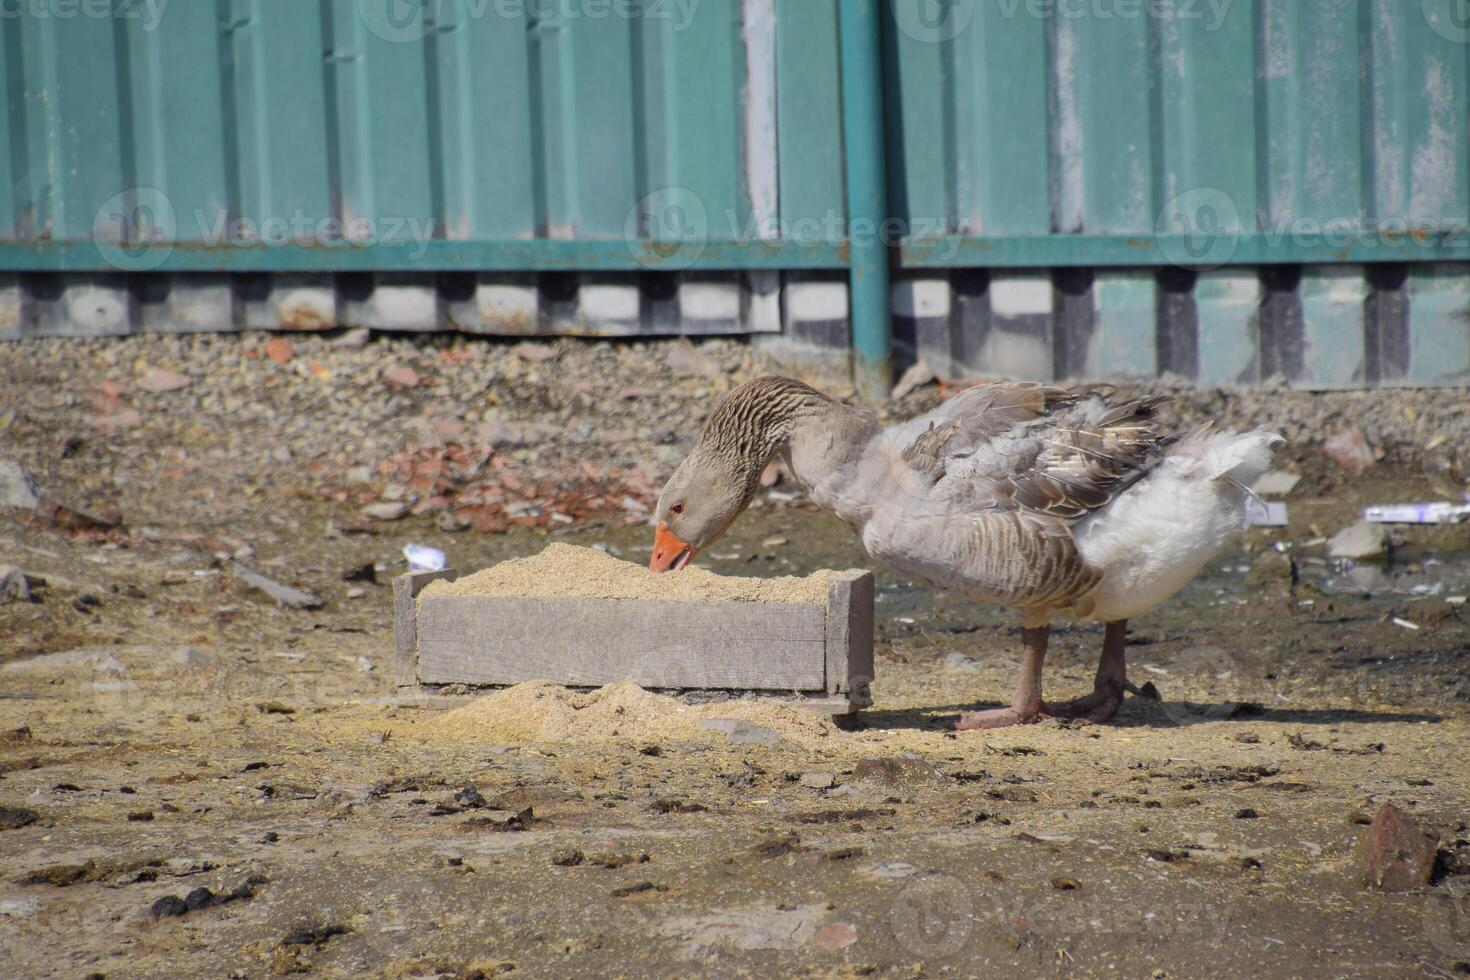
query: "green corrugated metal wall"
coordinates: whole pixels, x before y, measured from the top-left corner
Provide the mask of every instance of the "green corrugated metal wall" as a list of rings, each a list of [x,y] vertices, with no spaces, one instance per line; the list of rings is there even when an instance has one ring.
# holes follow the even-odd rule
[[[832,343],[849,312],[830,292],[847,267],[838,0],[113,0],[110,17],[39,0],[0,15],[0,333],[118,332],[179,317],[181,308],[228,309],[228,326],[457,325],[462,329],[652,332],[684,329],[713,289],[724,291],[704,331],[785,330],[790,338]],[[947,368],[1042,377],[1177,373],[1209,382],[1254,382],[1277,374],[1314,387],[1470,381],[1470,113],[1470,21],[1460,0],[888,0],[884,39],[889,206],[909,232],[894,253],[899,341]],[[78,287],[113,304],[90,329],[66,297]],[[225,227],[267,235],[271,249],[242,234],[204,248]],[[170,286],[204,291],[205,306],[168,299]],[[420,288],[410,325],[392,301]],[[669,269],[670,289],[627,274]],[[305,288],[307,316],[281,312]],[[377,273],[345,289],[334,273]],[[280,272],[269,284],[239,275]]]

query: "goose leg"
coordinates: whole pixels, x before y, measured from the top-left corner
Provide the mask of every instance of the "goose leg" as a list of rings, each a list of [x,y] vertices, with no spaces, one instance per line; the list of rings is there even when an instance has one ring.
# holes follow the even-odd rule
[[[994,729],[1021,724],[1033,724],[1049,713],[1042,699],[1041,675],[1049,637],[1049,626],[1022,629],[1024,648],[1021,670],[1012,705],[1008,708],[963,713],[953,726],[957,730]]]
[[[1125,659],[1127,620],[1106,623],[1103,650],[1096,677],[1094,691],[1090,694],[1074,700],[1049,706],[1049,710],[1055,717],[1098,723],[1111,719],[1122,704],[1124,692],[1137,690],[1127,681]]]

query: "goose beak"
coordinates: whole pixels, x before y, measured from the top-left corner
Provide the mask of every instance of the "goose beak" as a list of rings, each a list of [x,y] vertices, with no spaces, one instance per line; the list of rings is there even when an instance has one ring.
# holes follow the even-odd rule
[[[657,573],[672,570],[682,570],[698,552],[670,531],[665,522],[660,522],[656,529],[653,550],[649,565],[650,571]]]

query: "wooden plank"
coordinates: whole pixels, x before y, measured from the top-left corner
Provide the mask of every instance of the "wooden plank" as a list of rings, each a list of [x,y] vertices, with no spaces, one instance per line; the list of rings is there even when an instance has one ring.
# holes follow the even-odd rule
[[[396,684],[401,687],[417,685],[417,615],[416,600],[421,590],[430,583],[441,579],[451,581],[458,577],[458,572],[451,568],[442,571],[410,573],[396,577],[393,582],[394,592],[395,645],[394,674]]]
[[[697,603],[590,599],[504,598],[428,595],[418,601],[419,679],[422,683],[511,684],[542,678],[573,686],[594,686],[631,678],[643,687],[825,691],[825,607],[817,604]]]
[[[827,691],[831,694],[844,696],[853,708],[871,705],[869,687],[874,676],[873,643],[873,629],[874,577],[869,571],[854,568],[833,577],[829,589],[826,620]]]

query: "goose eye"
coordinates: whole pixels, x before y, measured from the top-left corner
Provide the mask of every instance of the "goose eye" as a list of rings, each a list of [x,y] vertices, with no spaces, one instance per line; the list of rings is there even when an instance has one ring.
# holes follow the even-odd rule
[[[674,515],[682,514],[684,510],[684,504],[681,502],[677,502],[670,507],[670,513]]]

